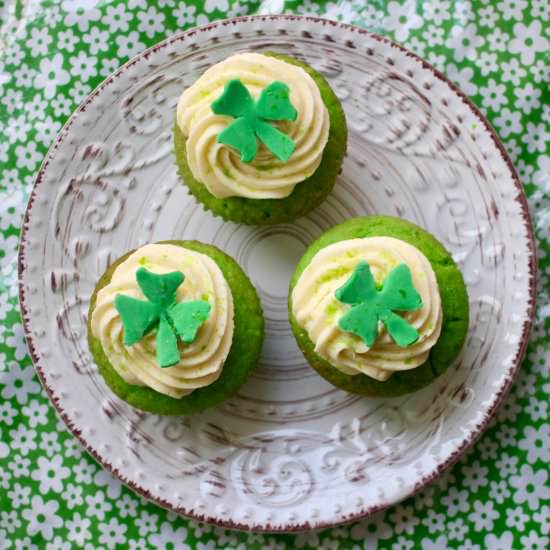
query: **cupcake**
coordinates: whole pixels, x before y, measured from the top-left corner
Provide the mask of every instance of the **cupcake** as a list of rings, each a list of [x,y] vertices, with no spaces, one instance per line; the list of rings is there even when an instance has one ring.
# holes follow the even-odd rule
[[[290,221],[305,214],[319,205],[331,191],[341,167],[347,144],[347,129],[344,113],[340,103],[325,79],[305,63],[284,55],[272,53],[240,53],[211,66],[197,81],[184,91],[178,102],[175,129],[175,152],[180,174],[190,191],[205,208],[228,221],[253,225],[274,224]]]
[[[388,397],[401,395],[424,387],[446,370],[459,355],[467,334],[469,313],[468,298],[462,275],[449,253],[433,236],[412,223],[392,217],[373,216],[351,219],[327,231],[310,246],[299,263],[290,284],[289,301],[290,322],[298,344],[308,361],[325,379],[341,389],[361,395]]]
[[[99,280],[91,299],[88,317],[88,337],[90,350],[103,378],[114,393],[134,407],[154,413],[168,415],[185,415],[198,412],[222,402],[236,392],[257,362],[263,340],[263,318],[260,303],[253,285],[235,261],[213,246],[193,241],[166,241],[141,247],[128,253],[116,261]]]

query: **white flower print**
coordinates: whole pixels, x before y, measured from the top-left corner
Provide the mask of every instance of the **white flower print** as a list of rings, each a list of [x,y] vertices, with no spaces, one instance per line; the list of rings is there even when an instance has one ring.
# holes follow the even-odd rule
[[[0,184],[10,193],[16,190],[19,186],[20,182],[18,172],[16,169],[8,170],[6,169],[1,173],[0,178]]]
[[[492,6],[489,5],[488,7],[480,9],[478,10],[479,24],[492,29],[494,25],[498,18],[498,14],[497,13]]]
[[[515,503],[520,504],[526,502],[531,510],[536,510],[539,505],[539,499],[544,500],[550,499],[550,487],[547,486],[548,473],[545,469],[535,470],[529,465],[526,464],[521,466],[520,475],[515,475],[510,477],[510,485],[516,489],[513,493],[513,499]]]
[[[481,47],[484,43],[484,38],[478,35],[476,25],[472,23],[465,27],[459,26],[454,26],[451,30],[450,36],[445,44],[449,48],[454,49],[454,56],[455,60],[460,61],[467,57],[469,59],[475,59],[477,55],[477,48]]]
[[[145,45],[139,41],[139,35],[136,31],[132,31],[127,35],[119,35],[114,39],[118,47],[117,54],[120,57],[131,57],[135,55],[144,49]]]
[[[504,52],[510,37],[500,29],[495,28],[491,34],[487,38],[488,44],[490,50]]]
[[[527,75],[526,71],[520,65],[517,60],[518,59],[512,58],[509,63],[503,61],[502,66],[502,80],[505,82],[509,81],[515,86],[519,86],[521,79]]]
[[[15,228],[20,227],[22,220],[25,201],[25,197],[23,191],[16,191],[6,196],[5,201],[0,207],[0,229],[7,230],[10,226]],[[10,307],[9,304],[6,303],[6,307]]]
[[[513,28],[513,37],[509,44],[508,48],[511,53],[516,53],[520,54],[521,61],[524,65],[528,65],[534,62],[536,52],[542,52],[547,51],[550,45],[548,41],[541,33],[541,21],[535,20],[528,26],[521,23],[516,23]]]
[[[497,419],[500,421],[510,420],[511,421],[515,421],[519,412],[520,408],[517,402],[517,396],[510,393],[497,413]],[[509,139],[505,142],[508,153],[515,162],[521,150],[515,139]]]
[[[114,73],[119,66],[119,63],[117,59],[103,59],[101,68],[99,71],[99,75],[106,77]]]
[[[468,20],[472,18],[473,14],[472,6],[470,0],[463,0],[460,2],[454,2],[454,18],[458,21],[460,25],[464,26]]]
[[[497,111],[504,105],[507,103],[507,97],[505,93],[506,89],[504,84],[497,83],[494,79],[488,79],[486,87],[481,87],[479,92],[482,97],[482,105],[487,108]]]
[[[505,424],[501,426],[496,435],[496,439],[498,439],[502,447],[510,446],[514,444],[516,440],[517,433],[517,429]]]
[[[58,34],[57,39],[57,47],[60,49],[65,50],[70,53],[75,52],[75,46],[79,40],[75,34],[72,30],[68,29],[69,30],[62,31]]]
[[[50,540],[53,536],[53,530],[62,526],[62,518],[55,513],[59,510],[59,505],[55,500],[44,501],[41,496],[33,496],[31,502],[31,508],[23,509],[22,516],[27,522],[27,534],[33,536],[39,533],[46,540]]]
[[[374,515],[365,520],[363,520],[352,527],[350,531],[350,537],[354,540],[361,540],[366,547],[371,546],[376,546],[378,540],[384,540],[389,538],[393,535],[392,530],[388,524],[384,521],[385,513],[381,512]],[[313,546],[318,546],[318,544],[313,544],[309,541],[308,543]]]
[[[428,55],[427,60],[437,69],[443,72],[445,69],[445,64],[446,60],[444,55],[438,55],[434,53],[436,52],[430,52]]]
[[[88,518],[82,517],[80,513],[75,513],[71,520],[66,520],[65,526],[67,529],[67,534],[68,540],[80,546],[84,545],[85,542],[91,538],[91,534],[89,530],[91,522]]]
[[[329,2],[324,8],[324,17],[334,20],[340,21],[346,23],[350,23],[358,16],[354,9],[353,6],[348,3]]]
[[[547,550],[549,547],[549,537],[539,536],[536,530],[531,530],[527,535],[520,537],[521,545],[522,550]]]
[[[541,94],[541,90],[534,88],[531,83],[528,83],[523,86],[515,88],[516,99],[515,104],[518,109],[528,114],[534,109],[539,107],[540,103],[539,99]]]
[[[34,480],[39,482],[39,488],[41,493],[44,494],[51,490],[57,493],[61,493],[63,490],[63,480],[69,477],[70,473],[69,468],[63,466],[63,456],[57,455],[52,458],[40,457],[38,459],[38,468],[32,472],[31,476]]]
[[[483,438],[478,445],[478,449],[480,453],[481,458],[484,460],[490,460],[490,459],[494,460],[497,458],[498,454],[497,455],[498,446],[495,442],[491,440],[487,437]]]
[[[7,493],[10,500],[14,508],[20,508],[21,506],[28,505],[30,501],[30,496],[31,488],[27,486],[24,486],[19,483],[15,483],[12,490]]]
[[[100,19],[101,15],[100,10],[96,8],[96,2],[93,0],[64,0],[62,3],[62,8],[68,13],[65,18],[64,21],[67,26],[72,26],[77,25],[79,29],[82,33],[87,32],[90,26],[90,21],[96,21]]]
[[[48,457],[51,457],[57,453],[61,450],[61,446],[58,440],[58,434],[55,432],[43,432],[41,435],[41,439],[39,447]]]
[[[5,134],[10,142],[10,143],[14,143],[18,141],[22,142],[26,141],[28,137],[28,133],[31,127],[26,118],[25,115],[21,115],[18,117],[12,117],[9,122],[5,130]]]
[[[90,484],[93,478],[93,474],[97,471],[97,467],[86,458],[82,458],[78,464],[74,465],[72,469],[77,483],[81,483]]]
[[[45,111],[49,103],[41,97],[41,95],[36,94],[25,106],[25,114],[29,120],[39,119],[43,119]]]
[[[534,17],[547,22],[550,18],[550,4],[545,0],[531,0],[531,13]]]
[[[398,534],[404,533],[412,534],[414,531],[414,527],[420,523],[420,520],[415,516],[413,506],[408,506],[398,505],[395,509],[394,513],[389,516],[392,521],[395,525],[395,532]]]
[[[28,537],[24,537],[26,538],[16,540],[15,543],[15,550],[39,550],[37,545],[33,544],[32,545],[31,539]]]
[[[71,508],[80,505],[84,502],[82,496],[82,488],[80,485],[76,485],[69,483],[66,487],[63,493],[63,498],[66,502],[68,507]]]
[[[8,465],[8,467],[12,472],[12,473],[15,478],[24,477],[28,476],[30,471],[29,468],[30,464],[30,460],[21,456],[16,454]],[[12,449],[18,449],[13,440],[10,445]],[[10,433],[10,437],[14,437],[11,431]]]
[[[168,550],[168,548],[177,548],[183,550],[190,550],[191,547],[185,543],[187,535],[187,530],[183,527],[176,529],[168,522],[163,522],[160,528],[160,532],[149,536],[149,543],[155,548],[159,550]]]
[[[90,495],[85,497],[85,500],[88,507],[87,510],[87,514],[90,516],[94,516],[101,521],[104,521],[106,512],[110,512],[112,509],[112,505],[105,500],[105,495],[101,491],[97,491],[94,496]]]
[[[463,481],[464,485],[471,488],[472,492],[476,493],[479,488],[488,484],[488,477],[489,469],[486,467],[481,465],[478,461],[474,461],[471,466],[463,466],[462,470],[464,478]]]
[[[446,507],[448,516],[453,518],[458,512],[465,513],[469,510],[468,493],[464,490],[460,491],[455,487],[451,487],[448,492],[448,494],[442,497],[441,500],[442,504]]]
[[[492,501],[482,502],[478,500],[473,503],[473,511],[468,515],[468,519],[473,522],[477,531],[484,529],[491,531],[494,525],[494,520],[498,519],[500,515],[498,511],[494,509],[494,505]]]
[[[528,3],[526,0],[500,0],[497,6],[501,12],[503,20],[523,20],[523,10],[527,7]]]
[[[133,17],[131,13],[126,10],[124,4],[119,4],[115,6],[107,6],[103,17],[101,21],[104,24],[113,32],[124,32],[128,31],[129,27],[128,23]]]
[[[511,493],[507,483],[501,480],[497,482],[493,481],[490,482],[490,486],[489,495],[497,504],[501,504],[509,497]]]
[[[47,28],[41,28],[33,27],[30,32],[30,37],[27,43],[30,48],[33,55],[36,56],[45,55],[48,53],[49,47],[53,40],[49,33]]]
[[[145,543],[144,539],[135,540],[131,539],[133,540],[128,540],[129,550],[148,550],[148,548]],[[200,542],[199,545],[201,544]]]
[[[73,438],[70,438],[65,440],[63,444],[65,448],[64,455],[69,458],[80,458],[83,454],[82,448],[77,440]]]
[[[449,521],[448,526],[448,535],[449,539],[454,540],[464,540],[464,537],[468,530],[468,528],[462,519],[459,518],[453,521]]]
[[[8,399],[15,397],[18,403],[23,404],[27,403],[29,394],[35,394],[40,392],[40,385],[35,379],[35,373],[32,366],[22,367],[17,362],[11,362],[7,372],[0,372],[0,384],[4,385],[1,394],[4,399]]]
[[[406,0],[403,5],[395,1],[390,2],[387,6],[388,14],[383,21],[384,28],[389,31],[394,31],[395,40],[402,41],[407,39],[412,29],[416,29],[422,27],[423,19],[416,13],[416,3],[411,0]]]
[[[38,400],[32,400],[27,406],[23,407],[22,411],[24,415],[29,421],[29,425],[33,428],[37,427],[37,425],[44,425],[47,423],[49,407],[45,404],[40,403]]]
[[[34,79],[35,86],[44,89],[44,95],[47,99],[51,99],[55,94],[57,87],[67,84],[70,80],[69,73],[63,69],[63,58],[62,54],[58,53],[51,59],[42,59],[39,71]]]
[[[544,505],[540,510],[533,514],[533,518],[537,523],[540,527],[543,534],[547,534],[550,533],[550,506]]]
[[[6,64],[10,64],[16,66],[18,66],[23,58],[23,50],[18,42],[13,42],[4,50],[3,54],[4,60]]]
[[[116,499],[120,496],[122,486],[119,480],[111,474],[105,470],[101,469],[96,474],[94,480],[95,484],[99,486],[107,486],[107,494],[109,498]]]
[[[427,527],[430,534],[436,533],[442,531],[444,527],[445,523],[445,515],[436,512],[432,509],[429,509],[427,515],[427,517],[422,520],[422,524]]]
[[[138,30],[145,33],[146,37],[152,38],[155,34],[163,31],[164,27],[164,21],[165,17],[163,13],[159,12],[152,6],[146,11],[140,12],[137,15],[140,22],[138,26]]]
[[[509,136],[512,133],[519,133],[522,131],[521,120],[521,113],[516,111],[512,112],[508,108],[504,108],[501,112],[499,117],[495,118],[494,121],[495,124],[499,130],[500,135],[505,138]]]
[[[411,550],[414,548],[414,544],[412,540],[408,539],[403,536],[399,536],[396,542],[392,545],[391,549],[394,550]]]
[[[466,67],[462,69],[458,69],[457,65],[451,64],[447,64],[447,74],[449,78],[457,83],[465,93],[469,95],[473,95],[477,93],[477,85],[471,82],[473,75],[473,69],[470,67]]]
[[[497,55],[494,53],[484,52],[480,54],[480,55],[476,63],[480,70],[482,76],[486,76],[492,72],[496,71],[498,68],[497,59]]]
[[[142,511],[142,512],[139,518],[135,520],[135,524],[139,527],[139,533],[142,537],[152,532],[156,529],[158,521],[158,515],[154,514],[150,514],[146,511]]]
[[[176,0],[158,0],[158,3],[159,7],[171,7],[173,8],[175,6]]]
[[[43,121],[37,121],[35,125],[37,132],[37,139],[42,142],[45,146],[49,146],[52,142],[54,138],[57,134],[61,127],[61,122],[55,121],[50,117],[49,117]]]
[[[68,115],[71,113],[72,103],[69,99],[61,95],[52,100],[51,104],[54,111],[57,116]]]
[[[208,13],[214,12],[212,11],[217,10],[224,12],[227,11],[228,7],[228,1],[226,0],[206,0],[205,5],[205,11]]]
[[[1,102],[5,105],[8,113],[11,114],[20,109],[23,105],[23,96],[22,92],[18,90],[8,89],[2,98]]]
[[[530,463],[534,463],[538,460],[541,460],[547,464],[550,460],[550,425],[544,424],[537,429],[531,426],[526,426],[524,432],[524,438],[520,439],[518,445],[519,448],[527,452],[527,459]]]
[[[126,542],[125,532],[127,531],[127,526],[118,522],[116,518],[112,517],[109,523],[101,523],[98,525],[100,533],[99,542],[106,545],[109,550],[113,550],[118,544],[122,544]]]
[[[95,26],[90,29],[90,31],[83,35],[83,41],[89,45],[90,53],[93,55],[95,55],[102,51],[107,51],[109,42],[109,33],[106,31],[102,31]]]
[[[236,17],[248,14],[249,10],[247,5],[241,5],[239,1],[235,2],[234,2],[230,8],[227,13],[227,17],[232,18],[232,17]]]
[[[30,86],[35,78],[36,73],[38,72],[24,64],[14,71],[15,82],[18,87],[25,88]]]
[[[444,0],[432,0],[431,2],[427,2],[424,6],[424,16],[426,19],[434,21],[435,25],[439,25],[446,20],[450,18],[450,10],[451,2]]]
[[[127,494],[124,494],[121,499],[117,501],[117,505],[119,513],[123,518],[128,517],[135,517],[137,514],[136,508],[137,510],[138,501],[133,497]]]
[[[142,9],[146,9],[147,5],[145,0],[129,0],[128,4],[131,9],[135,9],[137,8]]]
[[[536,400],[532,399],[527,405],[524,410],[534,421],[545,420],[548,418],[548,401]]]
[[[75,85],[70,89],[69,94],[77,105],[89,94],[90,90],[90,86],[87,84],[80,81],[77,81]]]
[[[494,534],[490,534],[486,535],[485,540],[485,546],[487,550],[509,550],[513,548],[514,538],[512,532],[507,531],[498,536]]]
[[[8,511],[0,511],[0,527],[4,528],[8,533],[12,534],[17,529],[21,526],[21,522],[19,519],[16,511],[6,512]]]
[[[547,144],[550,140],[550,131],[548,131],[545,123],[543,122],[537,125],[531,122],[527,122],[527,130],[522,140],[527,146],[528,153],[533,153],[537,151],[541,153],[545,152]]]
[[[442,45],[444,41],[444,29],[435,25],[429,25],[426,29],[422,35],[423,39],[430,45]]]
[[[444,535],[440,535],[435,541],[425,538],[421,540],[421,546],[422,550],[448,550],[448,543],[447,539]]]
[[[6,470],[0,469],[0,488],[4,489],[8,489],[9,487],[9,482],[11,477],[8,471]]]
[[[71,546],[68,542],[64,541],[63,540],[60,536],[56,536],[52,542],[49,542],[46,546],[46,550],[72,550]]]
[[[77,55],[72,57],[70,61],[72,67],[71,71],[75,76],[80,77],[80,81],[86,81],[97,74],[96,63],[97,65],[97,58],[88,56],[85,52],[81,51]]]

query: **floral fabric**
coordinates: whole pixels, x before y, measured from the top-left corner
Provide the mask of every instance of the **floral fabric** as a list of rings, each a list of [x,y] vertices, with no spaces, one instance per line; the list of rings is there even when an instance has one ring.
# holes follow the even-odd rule
[[[348,1],[148,0],[33,0],[0,2],[0,549],[130,549],[303,548],[464,549],[473,550],[518,548],[544,550],[550,546],[550,426],[548,419],[550,377],[550,5],[548,0],[506,0]],[[295,535],[263,535],[234,532],[179,518],[138,497],[103,470],[84,451],[58,419],[36,377],[28,355],[18,309],[16,252],[22,217],[35,172],[54,137],[77,105],[98,83],[133,55],[173,33],[220,18],[267,12],[289,12],[318,15],[360,25],[403,43],[448,75],[475,101],[498,131],[518,169],[531,206],[538,245],[539,280],[537,312],[528,355],[512,391],[484,436],[461,461],[418,495],[367,520],[327,530]]]

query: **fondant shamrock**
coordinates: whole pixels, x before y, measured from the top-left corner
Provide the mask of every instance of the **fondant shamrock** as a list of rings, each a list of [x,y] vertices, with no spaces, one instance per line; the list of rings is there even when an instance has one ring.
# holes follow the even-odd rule
[[[162,274],[155,274],[142,267],[136,271],[136,280],[147,301],[120,294],[115,295],[114,305],[120,316],[124,330],[124,345],[130,346],[136,343],[152,330],[156,329],[156,360],[160,367],[169,367],[179,362],[180,354],[177,343],[178,336],[183,343],[192,343],[195,339],[199,328],[207,320],[211,307],[209,303],[201,300],[176,303],[176,291],[183,282],[185,278],[184,274],[178,271]]]
[[[240,153],[242,161],[247,163],[252,161],[255,157],[257,152],[257,137],[261,140],[275,156],[284,162],[288,160],[294,151],[295,145],[291,138],[266,121],[296,120],[297,113],[289,98],[289,89],[287,85],[278,81],[273,82],[263,89],[256,103],[247,89],[240,80],[234,79],[227,83],[221,96],[211,104],[212,111],[216,114],[231,116],[236,119],[223,130],[218,136],[217,141],[237,149]]]
[[[340,302],[354,306],[340,318],[338,324],[341,329],[359,336],[371,348],[375,342],[378,334],[378,322],[381,321],[396,344],[401,347],[405,347],[415,342],[419,336],[415,328],[394,311],[414,311],[422,308],[422,299],[414,287],[410,270],[406,264],[401,264],[396,267],[388,274],[380,288],[377,287],[368,263],[362,260],[357,265],[349,279],[334,294]]]

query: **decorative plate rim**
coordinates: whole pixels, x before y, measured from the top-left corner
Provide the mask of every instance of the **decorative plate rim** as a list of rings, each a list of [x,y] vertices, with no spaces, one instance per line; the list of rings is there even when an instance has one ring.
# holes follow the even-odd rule
[[[436,466],[432,472],[417,483],[401,500],[411,497],[459,460],[482,435],[509,391],[525,355],[533,322],[536,297],[536,247],[533,228],[525,193],[514,166],[496,132],[479,109],[465,93],[446,76],[417,54],[391,40],[354,25],[318,17],[285,14],[243,16],[219,20],[175,34],[148,48],[130,59],[98,85],[83,101],[67,120],[46,154],[37,173],[25,212],[21,229],[18,256],[18,284],[23,328],[34,367],[51,402],[66,426],[90,455],[105,469],[138,494],[150,501],[183,517],[212,524],[220,527],[248,531],[272,533],[277,532],[297,532],[312,529],[322,529],[365,518],[396,503],[384,502],[356,513],[351,513],[333,521],[322,521],[312,524],[308,522],[273,527],[268,523],[261,525],[253,525],[222,519],[218,516],[202,514],[193,509],[177,508],[170,503],[152,494],[142,486],[124,477],[124,473],[103,458],[99,452],[87,442],[81,431],[70,419],[47,383],[29,327],[29,309],[23,281],[28,226],[38,187],[42,181],[55,152],[63,142],[75,120],[100,93],[126,70],[137,63],[147,59],[149,55],[176,42],[185,40],[198,33],[209,32],[223,26],[256,21],[276,21],[295,22],[306,21],[352,32],[358,35],[365,35],[379,42],[384,43],[421,63],[423,69],[429,70],[435,77],[448,85],[486,129],[502,159],[505,163],[517,192],[513,199],[519,203],[523,223],[526,230],[526,243],[528,251],[528,293],[526,318],[522,326],[516,354],[506,377],[499,390],[495,392],[493,402],[486,410],[482,419],[475,428],[446,461]]]

